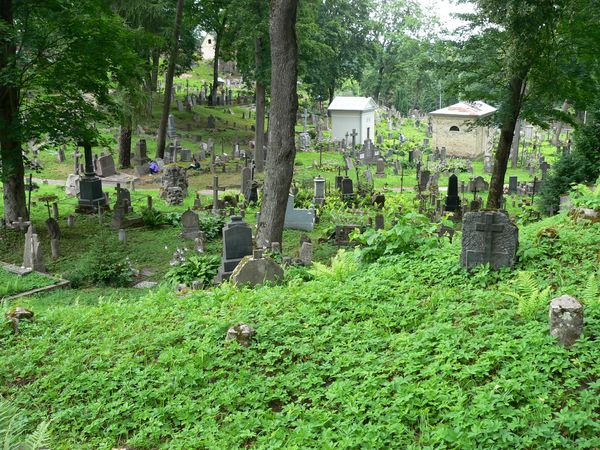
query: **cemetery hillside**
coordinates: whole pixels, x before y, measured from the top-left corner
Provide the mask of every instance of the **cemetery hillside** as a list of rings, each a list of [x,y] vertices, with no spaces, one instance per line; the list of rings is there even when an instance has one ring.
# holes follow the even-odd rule
[[[120,449],[600,449],[600,12],[596,0],[257,0],[90,0],[6,1],[1,4],[0,83],[0,441],[5,450]]]

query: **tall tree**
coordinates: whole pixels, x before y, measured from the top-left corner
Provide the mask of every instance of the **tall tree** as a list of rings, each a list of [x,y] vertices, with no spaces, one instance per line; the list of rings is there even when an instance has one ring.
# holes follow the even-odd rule
[[[165,77],[165,85],[164,100],[159,128],[156,158],[163,158],[164,156],[168,118],[170,109],[174,75],[179,46],[179,41],[181,25],[183,17],[184,0],[178,0],[177,4],[175,22],[173,29],[173,34],[170,48],[168,68]]]
[[[595,0],[478,0],[476,14],[465,16],[471,21],[472,27],[481,31],[471,36],[465,43],[459,58],[454,64],[455,69],[461,73],[459,80],[466,98],[473,99],[481,98],[499,106],[496,119],[500,129],[500,138],[496,150],[487,208],[500,208],[505,176],[516,124],[519,117],[543,125],[545,121],[554,118],[570,121],[569,116],[556,107],[566,99],[577,98],[582,105],[585,92],[593,98],[598,93],[598,82],[593,80],[593,72],[582,73],[582,64],[588,64],[584,56],[594,46],[598,47],[597,32],[589,33],[596,39],[583,38],[581,34],[586,27],[594,28],[592,18],[598,15],[592,11]],[[590,14],[581,15],[582,8]]]
[[[89,139],[97,134],[92,122],[106,120],[111,110],[100,107],[113,105],[108,89],[125,79],[138,77],[139,60],[128,44],[132,35],[104,1],[94,0],[40,2],[32,0],[2,0],[0,15],[3,37],[0,47],[0,156],[4,194],[4,213],[6,221],[14,221],[20,216],[26,216],[22,144],[32,139],[45,138],[56,144],[70,140]]]
[[[297,90],[298,60],[298,51],[295,28],[298,0],[271,0],[270,21],[271,68],[270,150],[267,156],[266,172],[260,218],[257,233],[257,244],[264,247],[273,242],[282,242],[285,211],[293,174],[293,168],[296,150],[294,130],[298,106]]]

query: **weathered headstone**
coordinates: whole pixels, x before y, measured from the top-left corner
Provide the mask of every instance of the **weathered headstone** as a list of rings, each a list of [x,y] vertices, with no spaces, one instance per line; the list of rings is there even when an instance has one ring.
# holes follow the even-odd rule
[[[314,228],[316,216],[314,208],[308,209],[294,209],[294,196],[290,194],[288,197],[288,201],[285,214],[284,228],[288,228],[306,231],[312,231]]]
[[[253,255],[244,257],[239,263],[233,271],[231,275],[231,279],[234,285],[239,286],[244,285],[253,287],[267,282],[274,283],[278,283],[283,279],[284,271],[272,258],[264,257],[261,251],[255,251]]]
[[[564,295],[554,299],[550,302],[549,317],[550,335],[557,338],[559,344],[568,348],[574,344],[583,332],[583,305],[576,299],[568,295]]]
[[[100,177],[107,177],[112,176],[117,174],[115,167],[115,163],[112,155],[108,154],[109,155],[103,155],[99,157],[96,162],[96,174]]]
[[[182,238],[193,240],[197,238],[200,230],[200,224],[198,214],[189,209],[183,213],[181,217],[181,223],[183,228],[182,233]]]
[[[306,266],[310,266],[312,264],[313,248],[312,243],[308,242],[304,241],[306,242],[302,242],[299,254],[299,258],[302,262],[302,264]]]
[[[325,201],[325,179],[319,176],[318,176],[313,179],[314,187],[314,195],[313,200],[315,205],[323,205]]]
[[[502,267],[513,267],[516,262],[516,252],[518,245],[518,229],[504,213],[492,211],[470,212],[465,214],[462,224],[462,240],[461,265],[468,269],[484,264],[489,264],[494,271]]]
[[[509,194],[517,194],[518,182],[518,177],[516,176],[510,176],[509,179],[509,191],[508,189]]]
[[[42,251],[38,236],[33,225],[30,225],[25,236],[23,263],[23,267],[32,269],[32,270],[40,272],[45,272],[46,270]]]
[[[383,158],[379,158],[377,159],[376,168],[376,176],[379,177],[385,177],[386,175],[385,171],[386,167],[386,164],[384,159]]]
[[[164,168],[162,179],[160,194],[162,198],[165,198],[169,202],[175,200],[179,203],[169,203],[172,204],[180,204],[179,199],[181,200],[187,196],[188,183],[186,170],[185,169],[175,165],[170,165]],[[173,188],[180,189],[177,191]]]

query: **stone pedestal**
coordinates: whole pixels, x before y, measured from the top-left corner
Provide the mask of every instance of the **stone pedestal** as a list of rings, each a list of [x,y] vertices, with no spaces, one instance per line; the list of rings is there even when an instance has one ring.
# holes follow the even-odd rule
[[[549,312],[549,317],[550,335],[556,338],[559,344],[568,348],[572,346],[583,332],[583,305],[576,299],[568,295],[564,295],[551,301]]]

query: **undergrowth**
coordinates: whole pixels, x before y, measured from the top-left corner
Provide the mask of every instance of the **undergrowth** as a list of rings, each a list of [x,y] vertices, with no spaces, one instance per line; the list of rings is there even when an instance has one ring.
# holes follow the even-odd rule
[[[32,322],[23,322],[20,335],[14,337],[9,328],[0,329],[0,393],[25,412],[33,424],[51,418],[52,449],[125,447],[138,449],[325,448],[600,448],[600,371],[600,304],[594,297],[588,275],[597,272],[600,224],[574,223],[564,214],[520,229],[520,260],[514,271],[491,272],[486,266],[469,273],[459,267],[460,240],[380,257],[375,264],[360,264],[351,250],[339,255],[332,266],[294,272],[286,285],[239,290],[229,285],[180,297],[162,288],[142,298],[105,298],[94,304],[69,304],[46,309]],[[570,350],[563,349],[548,334],[546,300],[564,294],[586,298],[584,334]],[[245,322],[258,331],[249,348],[224,340],[228,327]],[[518,287],[524,302],[508,294]]]

